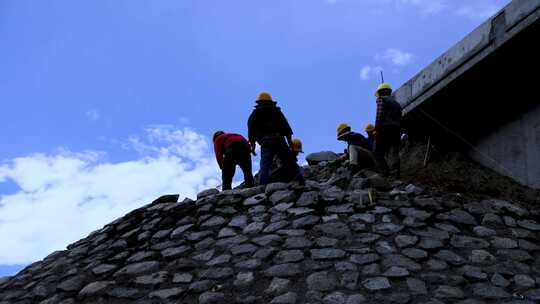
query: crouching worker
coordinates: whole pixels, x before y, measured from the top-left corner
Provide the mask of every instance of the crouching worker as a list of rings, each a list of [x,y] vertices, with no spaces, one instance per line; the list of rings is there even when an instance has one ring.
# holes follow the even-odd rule
[[[270,177],[270,182],[289,182],[293,180],[296,176],[296,171],[284,165],[284,163],[276,156],[273,163],[271,170]],[[303,153],[302,148],[302,143],[300,139],[294,138],[296,139],[292,139],[291,148],[292,157],[294,158],[295,163],[298,163],[298,154]]]
[[[372,153],[369,149],[369,145],[367,139],[361,134],[351,131],[351,127],[343,122],[337,128],[337,139],[340,141],[344,141],[349,145],[345,151],[345,154],[338,158],[338,161],[342,161],[349,160],[352,172],[355,173],[362,169],[373,168],[376,164],[375,159]]]
[[[302,145],[303,147],[301,140],[297,138],[293,138],[295,139],[292,139],[291,150],[296,163],[298,162],[298,156],[300,153],[304,153],[303,150]]]
[[[226,133],[222,131],[216,131],[213,136],[214,149],[217,162],[222,172],[222,190],[230,190],[232,187],[232,182],[237,165],[239,165],[243,172],[246,187],[254,187],[254,180],[252,172],[251,153],[249,142],[242,135],[231,133]]]
[[[371,123],[366,126],[365,131],[367,135],[367,141],[369,150],[373,152],[374,151],[375,143],[375,137],[376,135],[375,126]]]

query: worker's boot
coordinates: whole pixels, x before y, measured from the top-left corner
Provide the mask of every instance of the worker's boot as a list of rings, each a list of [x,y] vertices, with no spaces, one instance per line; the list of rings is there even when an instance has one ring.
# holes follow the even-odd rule
[[[390,176],[390,170],[386,162],[381,162],[377,163],[377,168],[376,168],[378,172],[381,176],[386,178]]]
[[[305,186],[306,182],[304,177],[303,176],[301,172],[299,172],[296,176],[294,180],[297,181],[300,186]]]
[[[395,174],[394,175],[395,179],[400,179],[401,175],[400,177],[401,173],[400,175],[400,169],[399,166],[396,170]]]

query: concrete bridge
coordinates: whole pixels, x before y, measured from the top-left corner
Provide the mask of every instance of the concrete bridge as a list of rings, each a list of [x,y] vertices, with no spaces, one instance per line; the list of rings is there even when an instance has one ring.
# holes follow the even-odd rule
[[[540,189],[540,97],[537,92],[540,85],[540,0],[514,0],[494,16],[485,22],[397,90],[395,94],[400,103],[404,106],[405,128],[412,138],[427,138],[462,149],[478,162],[525,185]]]

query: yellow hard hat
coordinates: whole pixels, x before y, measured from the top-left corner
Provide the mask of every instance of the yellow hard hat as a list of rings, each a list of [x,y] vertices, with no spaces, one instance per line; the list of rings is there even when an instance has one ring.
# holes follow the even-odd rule
[[[388,83],[383,83],[379,85],[375,93],[375,96],[378,97],[379,97],[379,92],[382,90],[386,89],[391,91],[392,89],[391,85]]]
[[[303,153],[302,148],[302,143],[300,139],[295,138],[295,139],[292,140],[292,151],[296,152]]]
[[[365,131],[369,133],[370,132],[371,132],[375,131],[375,127],[374,125],[370,123],[371,124],[369,124],[365,127]]]
[[[350,131],[351,129],[351,128],[348,124],[344,123],[340,123],[342,124],[339,124],[336,131],[337,131],[337,136],[338,138],[342,135]]]
[[[267,92],[262,92],[258,95],[257,100],[258,101],[272,101],[272,99],[271,95]]]

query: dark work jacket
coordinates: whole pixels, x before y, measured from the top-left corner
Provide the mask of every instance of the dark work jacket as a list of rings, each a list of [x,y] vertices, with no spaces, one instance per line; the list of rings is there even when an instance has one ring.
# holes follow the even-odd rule
[[[291,136],[293,133],[291,128],[287,120],[279,107],[277,107],[275,102],[264,102],[255,106],[255,108],[248,120],[248,136],[250,143],[258,142],[265,137],[270,136]]]
[[[367,139],[368,146],[368,150],[373,151],[374,151],[374,137],[372,136],[368,136]]]
[[[401,127],[402,109],[401,105],[397,102],[393,96],[382,96],[377,99],[376,129],[380,129],[382,127]]]
[[[359,146],[365,149],[370,149],[369,146],[368,140],[361,134],[354,132],[348,132],[350,133],[344,135],[339,139],[346,142],[349,146],[352,145]]]

